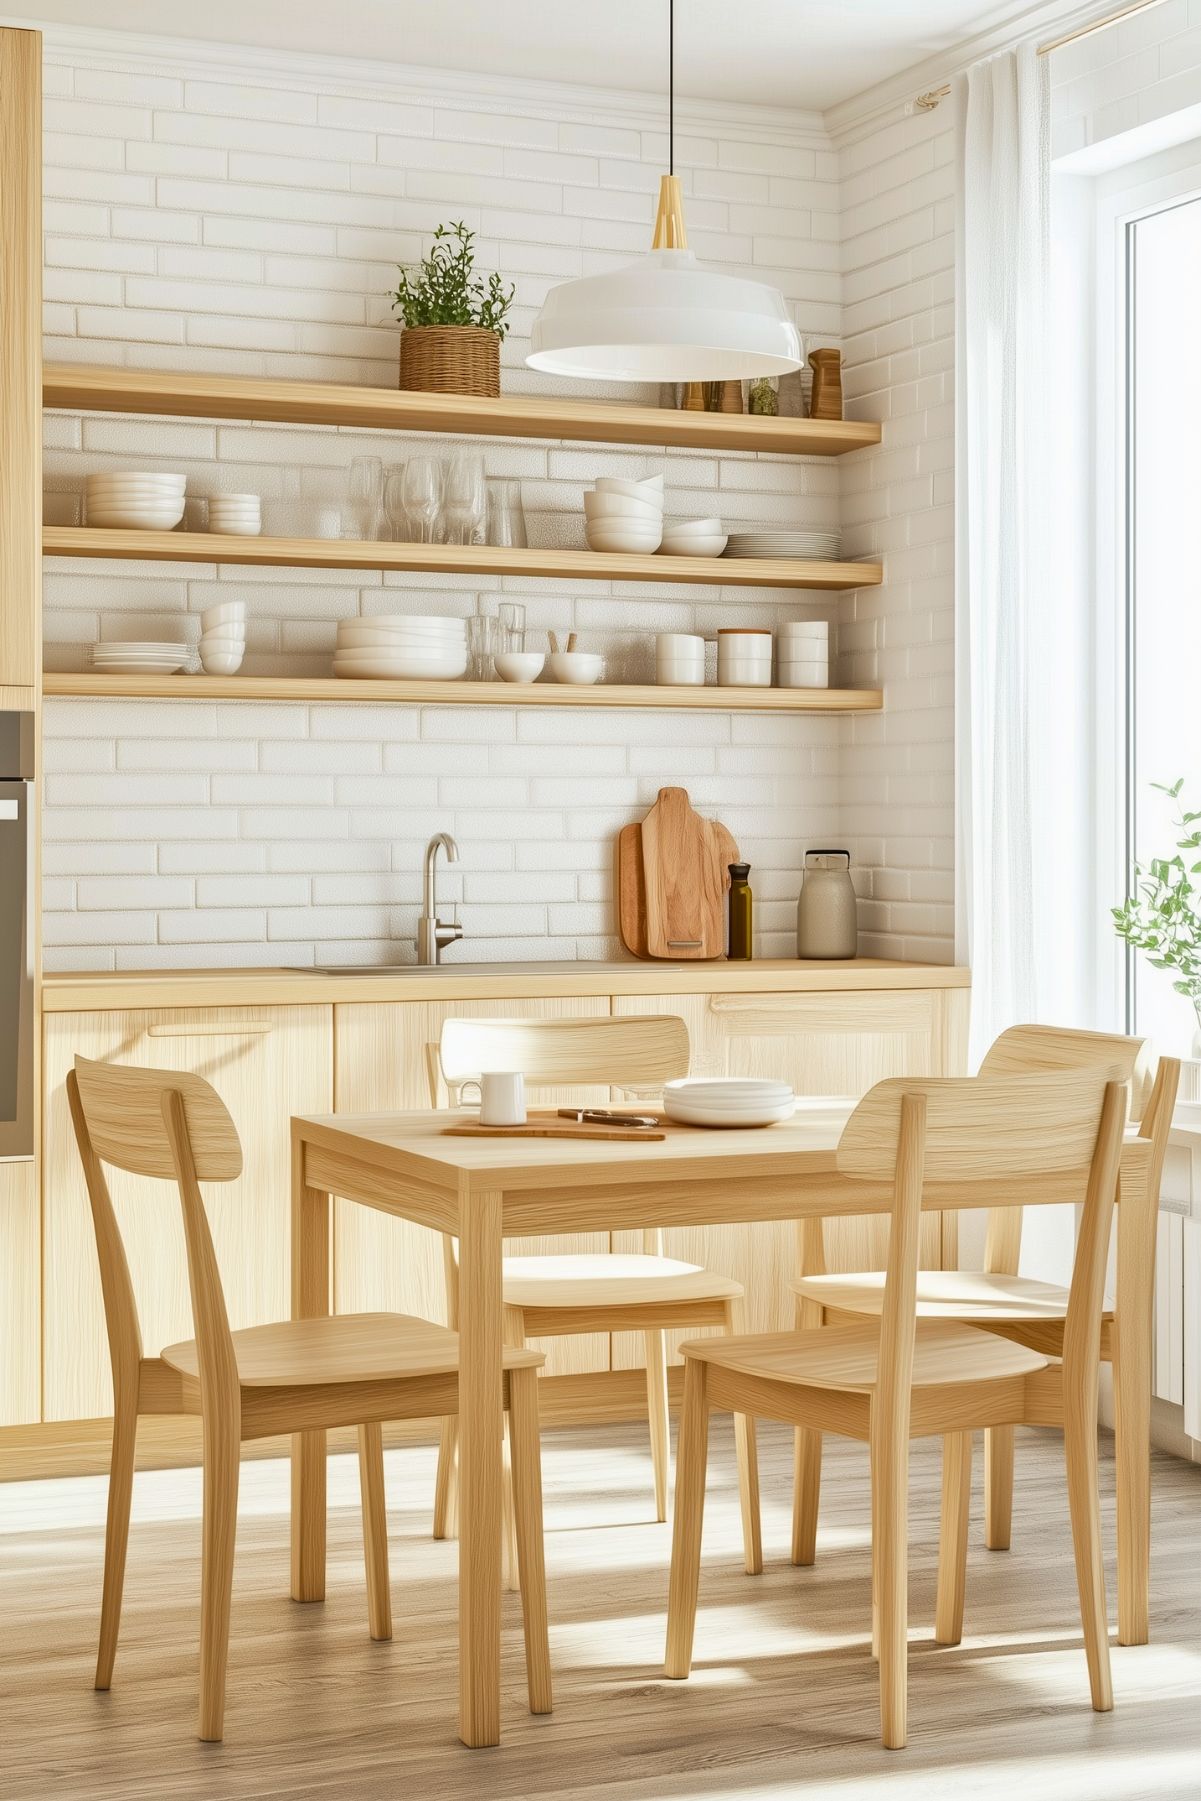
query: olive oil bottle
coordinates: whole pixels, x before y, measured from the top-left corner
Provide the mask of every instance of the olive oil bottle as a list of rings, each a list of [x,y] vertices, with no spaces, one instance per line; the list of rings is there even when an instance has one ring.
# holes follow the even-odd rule
[[[749,882],[750,864],[736,863],[728,866],[731,879],[728,901],[728,959],[733,960],[751,960],[753,956],[753,897]]]

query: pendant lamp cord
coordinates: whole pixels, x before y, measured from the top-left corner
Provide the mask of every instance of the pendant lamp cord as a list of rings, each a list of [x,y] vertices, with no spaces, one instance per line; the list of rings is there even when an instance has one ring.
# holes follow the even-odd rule
[[[674,175],[674,0],[669,0],[669,173]]]

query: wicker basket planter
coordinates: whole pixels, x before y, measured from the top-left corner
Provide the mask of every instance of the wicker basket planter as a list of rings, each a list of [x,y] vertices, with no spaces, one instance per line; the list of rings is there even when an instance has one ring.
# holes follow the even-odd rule
[[[401,333],[399,363],[399,389],[418,390],[495,397],[500,393],[499,358],[500,339],[496,332],[476,326],[435,325],[404,328]]]

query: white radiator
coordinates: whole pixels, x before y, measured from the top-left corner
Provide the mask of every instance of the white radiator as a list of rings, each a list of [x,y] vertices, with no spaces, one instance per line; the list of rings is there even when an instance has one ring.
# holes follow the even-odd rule
[[[1174,1128],[1166,1157],[1157,1230],[1155,1298],[1154,1395],[1183,1408],[1183,1428],[1193,1439],[1201,1439],[1201,1130]]]

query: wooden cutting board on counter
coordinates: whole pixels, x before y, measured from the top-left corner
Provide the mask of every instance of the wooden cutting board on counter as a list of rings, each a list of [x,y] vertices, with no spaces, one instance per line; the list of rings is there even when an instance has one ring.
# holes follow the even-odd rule
[[[737,845],[726,828],[695,813],[684,788],[664,788],[640,827],[626,828],[619,846],[619,910],[623,941],[636,955],[665,960],[710,960],[724,957],[726,946],[726,893],[729,885],[728,864],[738,860]],[[637,833],[638,845],[636,854],[627,833]],[[640,861],[641,881],[635,875]]]

